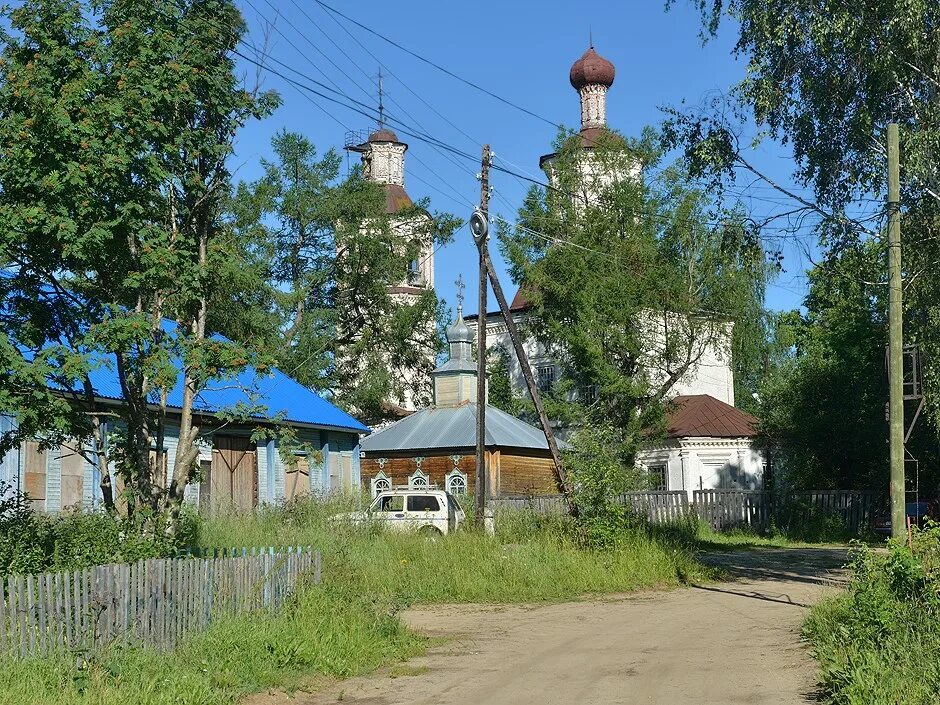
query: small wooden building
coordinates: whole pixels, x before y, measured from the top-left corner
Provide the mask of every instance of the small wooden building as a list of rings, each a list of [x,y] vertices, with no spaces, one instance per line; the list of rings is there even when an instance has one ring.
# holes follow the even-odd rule
[[[433,372],[434,405],[418,411],[363,439],[361,469],[362,485],[373,493],[394,486],[420,487],[434,484],[458,495],[471,492],[475,484],[476,409],[477,374],[471,351],[473,336],[458,306],[458,319],[447,331],[450,358]],[[540,430],[488,404],[486,408],[486,465],[490,495],[496,497],[546,495],[558,493],[553,464],[544,435]]]

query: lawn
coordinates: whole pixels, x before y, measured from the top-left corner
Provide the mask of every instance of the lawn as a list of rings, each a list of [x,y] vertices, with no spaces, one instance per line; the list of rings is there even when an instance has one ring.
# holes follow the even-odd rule
[[[219,622],[167,654],[136,648],[114,648],[98,656],[67,654],[59,658],[8,663],[0,676],[0,703],[62,704],[132,702],[136,705],[233,703],[246,694],[270,687],[299,688],[328,677],[346,677],[405,659],[422,651],[425,640],[405,630],[398,618],[399,611],[411,604],[441,602],[519,602],[573,599],[588,593],[611,593],[676,586],[686,581],[707,579],[710,573],[694,560],[691,537],[678,532],[654,532],[639,526],[624,532],[616,544],[604,550],[582,548],[577,529],[567,517],[540,517],[523,511],[500,517],[495,538],[465,531],[435,541],[414,535],[385,533],[375,528],[354,528],[329,524],[328,515],[348,507],[348,502],[306,502],[287,509],[269,509],[250,515],[200,521],[195,541],[205,547],[236,546],[309,545],[321,549],[323,557],[323,584],[303,589],[289,607],[278,614],[245,615]]]

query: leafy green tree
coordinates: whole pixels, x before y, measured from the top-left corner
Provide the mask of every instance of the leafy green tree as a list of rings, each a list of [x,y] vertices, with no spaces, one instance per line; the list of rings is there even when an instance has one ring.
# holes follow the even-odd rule
[[[885,324],[885,289],[866,282],[879,271],[882,253],[877,245],[870,244],[842,252],[840,257],[811,272],[805,314],[796,311],[778,317],[775,336],[788,353],[779,361],[760,393],[759,414],[762,432],[772,443],[775,464],[786,469],[783,480],[788,487],[862,489],[881,486],[886,478],[887,456],[885,410],[886,389],[885,360],[886,329]]]
[[[736,323],[762,316],[763,289],[769,271],[761,248],[735,212],[714,213],[706,194],[692,186],[679,165],[663,169],[656,178],[622,178],[597,190],[585,185],[585,178],[584,159],[625,173],[639,161],[651,168],[659,161],[654,134],[629,145],[612,133],[586,156],[578,136],[562,135],[555,149],[552,188],[531,190],[519,212],[519,227],[502,226],[500,240],[516,281],[523,282],[532,305],[531,332],[561,361],[569,386],[558,385],[567,398],[575,398],[574,390],[595,387],[597,399],[578,412],[589,423],[609,425],[617,430],[620,459],[631,464],[636,450],[662,421],[665,402],[678,381],[692,371],[708,350],[715,349],[728,356],[734,347]]]
[[[383,187],[364,178],[358,169],[341,180],[339,155],[331,149],[320,159],[312,142],[297,133],[281,132],[272,141],[274,159],[262,161],[264,175],[254,183],[240,183],[233,204],[236,222],[249,250],[263,253],[260,259],[269,263],[266,277],[272,301],[269,333],[279,365],[309,387],[333,394],[340,403],[374,421],[390,416],[390,400],[401,399],[407,389],[421,403],[429,400],[428,375],[442,346],[437,324],[440,304],[432,288],[424,291],[415,301],[403,302],[392,289],[408,279],[409,265],[430,248],[448,240],[458,222],[448,214],[429,214],[424,203],[389,214]],[[233,318],[234,325],[248,325]]]
[[[518,411],[518,401],[513,392],[510,375],[509,362],[509,352],[501,347],[492,347],[489,352],[487,367],[488,387],[488,400],[489,404],[512,415],[516,415]]]
[[[747,63],[746,76],[724,101],[703,111],[675,111],[666,131],[673,145],[684,147],[696,175],[710,176],[715,183],[727,184],[743,171],[763,178],[792,200],[795,210],[814,215],[824,257],[814,274],[803,329],[819,329],[803,335],[819,342],[806,357],[786,366],[774,382],[782,404],[801,399],[814,371],[845,386],[841,399],[820,399],[814,423],[821,424],[818,433],[851,417],[860,423],[841,426],[855,469],[822,468],[826,456],[817,444],[795,455],[795,466],[786,470],[802,477],[818,471],[821,482],[849,481],[847,476],[876,477],[869,471],[883,461],[884,448],[872,444],[871,434],[882,440],[887,432],[873,394],[887,400],[881,354],[874,347],[875,331],[884,319],[872,302],[881,302],[886,292],[886,250],[881,246],[886,220],[886,124],[899,122],[901,139],[901,208],[905,287],[905,343],[919,345],[924,366],[927,414],[907,448],[922,464],[934,462],[937,424],[940,414],[940,320],[937,315],[940,205],[940,5],[924,0],[898,5],[869,0],[853,3],[794,0],[771,4],[750,0],[694,0],[701,11],[705,38],[714,37],[722,24],[729,24],[739,36],[734,52]],[[795,181],[813,194],[807,197],[765,176],[748,159],[737,133],[745,116],[754,120],[760,132],[793,148]],[[797,438],[778,422],[790,412],[762,404],[768,426],[782,431],[781,441],[789,443]],[[872,282],[867,297],[848,293],[820,302],[819,292],[849,292],[848,279]],[[848,326],[858,325],[857,339],[843,335],[834,321],[835,312]],[[840,360],[854,360],[859,366],[854,370]]]
[[[236,130],[248,120],[268,114],[276,98],[244,90],[236,76],[230,53],[245,30],[239,11],[229,0],[190,2],[107,0],[86,5],[60,0],[30,0],[3,12],[3,48],[0,78],[0,233],[3,332],[0,336],[0,411],[17,416],[19,429],[1,440],[5,449],[30,436],[52,447],[70,438],[93,444],[88,458],[99,465],[105,505],[114,512],[118,506],[108,470],[112,463],[120,479],[128,517],[150,530],[167,518],[166,530],[173,532],[186,485],[195,477],[201,428],[193,409],[197,395],[214,377],[243,368],[251,358],[249,349],[210,337],[209,303],[226,297],[214,272],[242,259],[223,214],[230,192],[229,158]],[[113,369],[119,380],[122,405],[98,406],[89,373],[102,364]],[[168,422],[180,425],[174,476],[163,481],[164,441]],[[179,416],[169,414],[166,397],[174,387],[183,389]]]

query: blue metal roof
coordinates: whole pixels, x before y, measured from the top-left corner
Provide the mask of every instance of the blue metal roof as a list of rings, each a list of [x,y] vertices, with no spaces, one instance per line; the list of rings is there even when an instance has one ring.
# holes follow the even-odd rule
[[[249,415],[256,420],[277,420],[361,433],[369,433],[370,429],[353,417],[278,370],[273,370],[269,375],[260,375],[254,368],[248,367],[235,377],[216,379],[209,383],[198,395],[194,402],[194,410],[204,413],[216,413],[232,409],[238,406],[250,405],[256,412]],[[96,394],[100,398],[122,400],[120,384],[116,372],[109,366],[100,366],[89,375]],[[167,404],[174,409],[181,409],[183,401],[182,378],[168,395]]]
[[[213,379],[198,395],[194,402],[194,410],[201,413],[212,414],[241,408],[249,411],[248,416],[255,421],[281,421],[359,433],[369,433],[370,429],[359,421],[279,370],[274,369],[264,376],[252,367],[246,367],[236,376]],[[109,355],[101,355],[93,362],[94,368],[89,375],[97,397],[122,401],[123,396],[113,357]],[[170,408],[180,411],[183,401],[182,368],[181,361],[177,359],[174,363],[180,371],[177,385],[168,393],[167,403]],[[176,322],[164,320],[162,327],[170,336],[176,333]],[[220,336],[212,336],[217,340],[227,340]]]

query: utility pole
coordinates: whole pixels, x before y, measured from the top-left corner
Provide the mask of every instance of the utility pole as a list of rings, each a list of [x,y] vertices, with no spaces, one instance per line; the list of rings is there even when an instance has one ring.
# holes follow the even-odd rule
[[[888,201],[889,223],[888,233],[889,285],[889,410],[890,490],[892,537],[904,538],[906,531],[904,452],[903,344],[902,272],[901,253],[899,163],[899,131],[897,123],[890,123],[887,128],[888,180]]]
[[[575,509],[572,503],[572,488],[563,466],[561,456],[538,390],[518,329],[510,311],[504,293],[489,256],[487,239],[488,225],[489,166],[491,157],[489,145],[483,145],[482,191],[480,208],[473,213],[470,220],[470,228],[479,252],[480,280],[480,296],[477,341],[485,341],[485,321],[487,277],[492,286],[530,394],[537,412],[540,424],[553,460],[557,481],[565,496],[571,512]],[[478,407],[480,411],[477,418],[477,506],[482,507],[486,497],[481,478],[485,478],[483,438],[485,434],[485,421],[483,413],[485,398],[485,345],[478,345]]]
[[[481,529],[484,525],[484,514],[487,497],[487,474],[485,445],[486,423],[485,419],[486,399],[486,322],[487,300],[487,275],[486,260],[488,228],[489,176],[491,158],[490,145],[484,144],[482,150],[481,175],[481,194],[478,212],[483,221],[481,227],[471,227],[479,253],[479,287],[477,329],[477,379],[476,478],[476,523]],[[479,226],[480,220],[475,212],[474,219]]]

